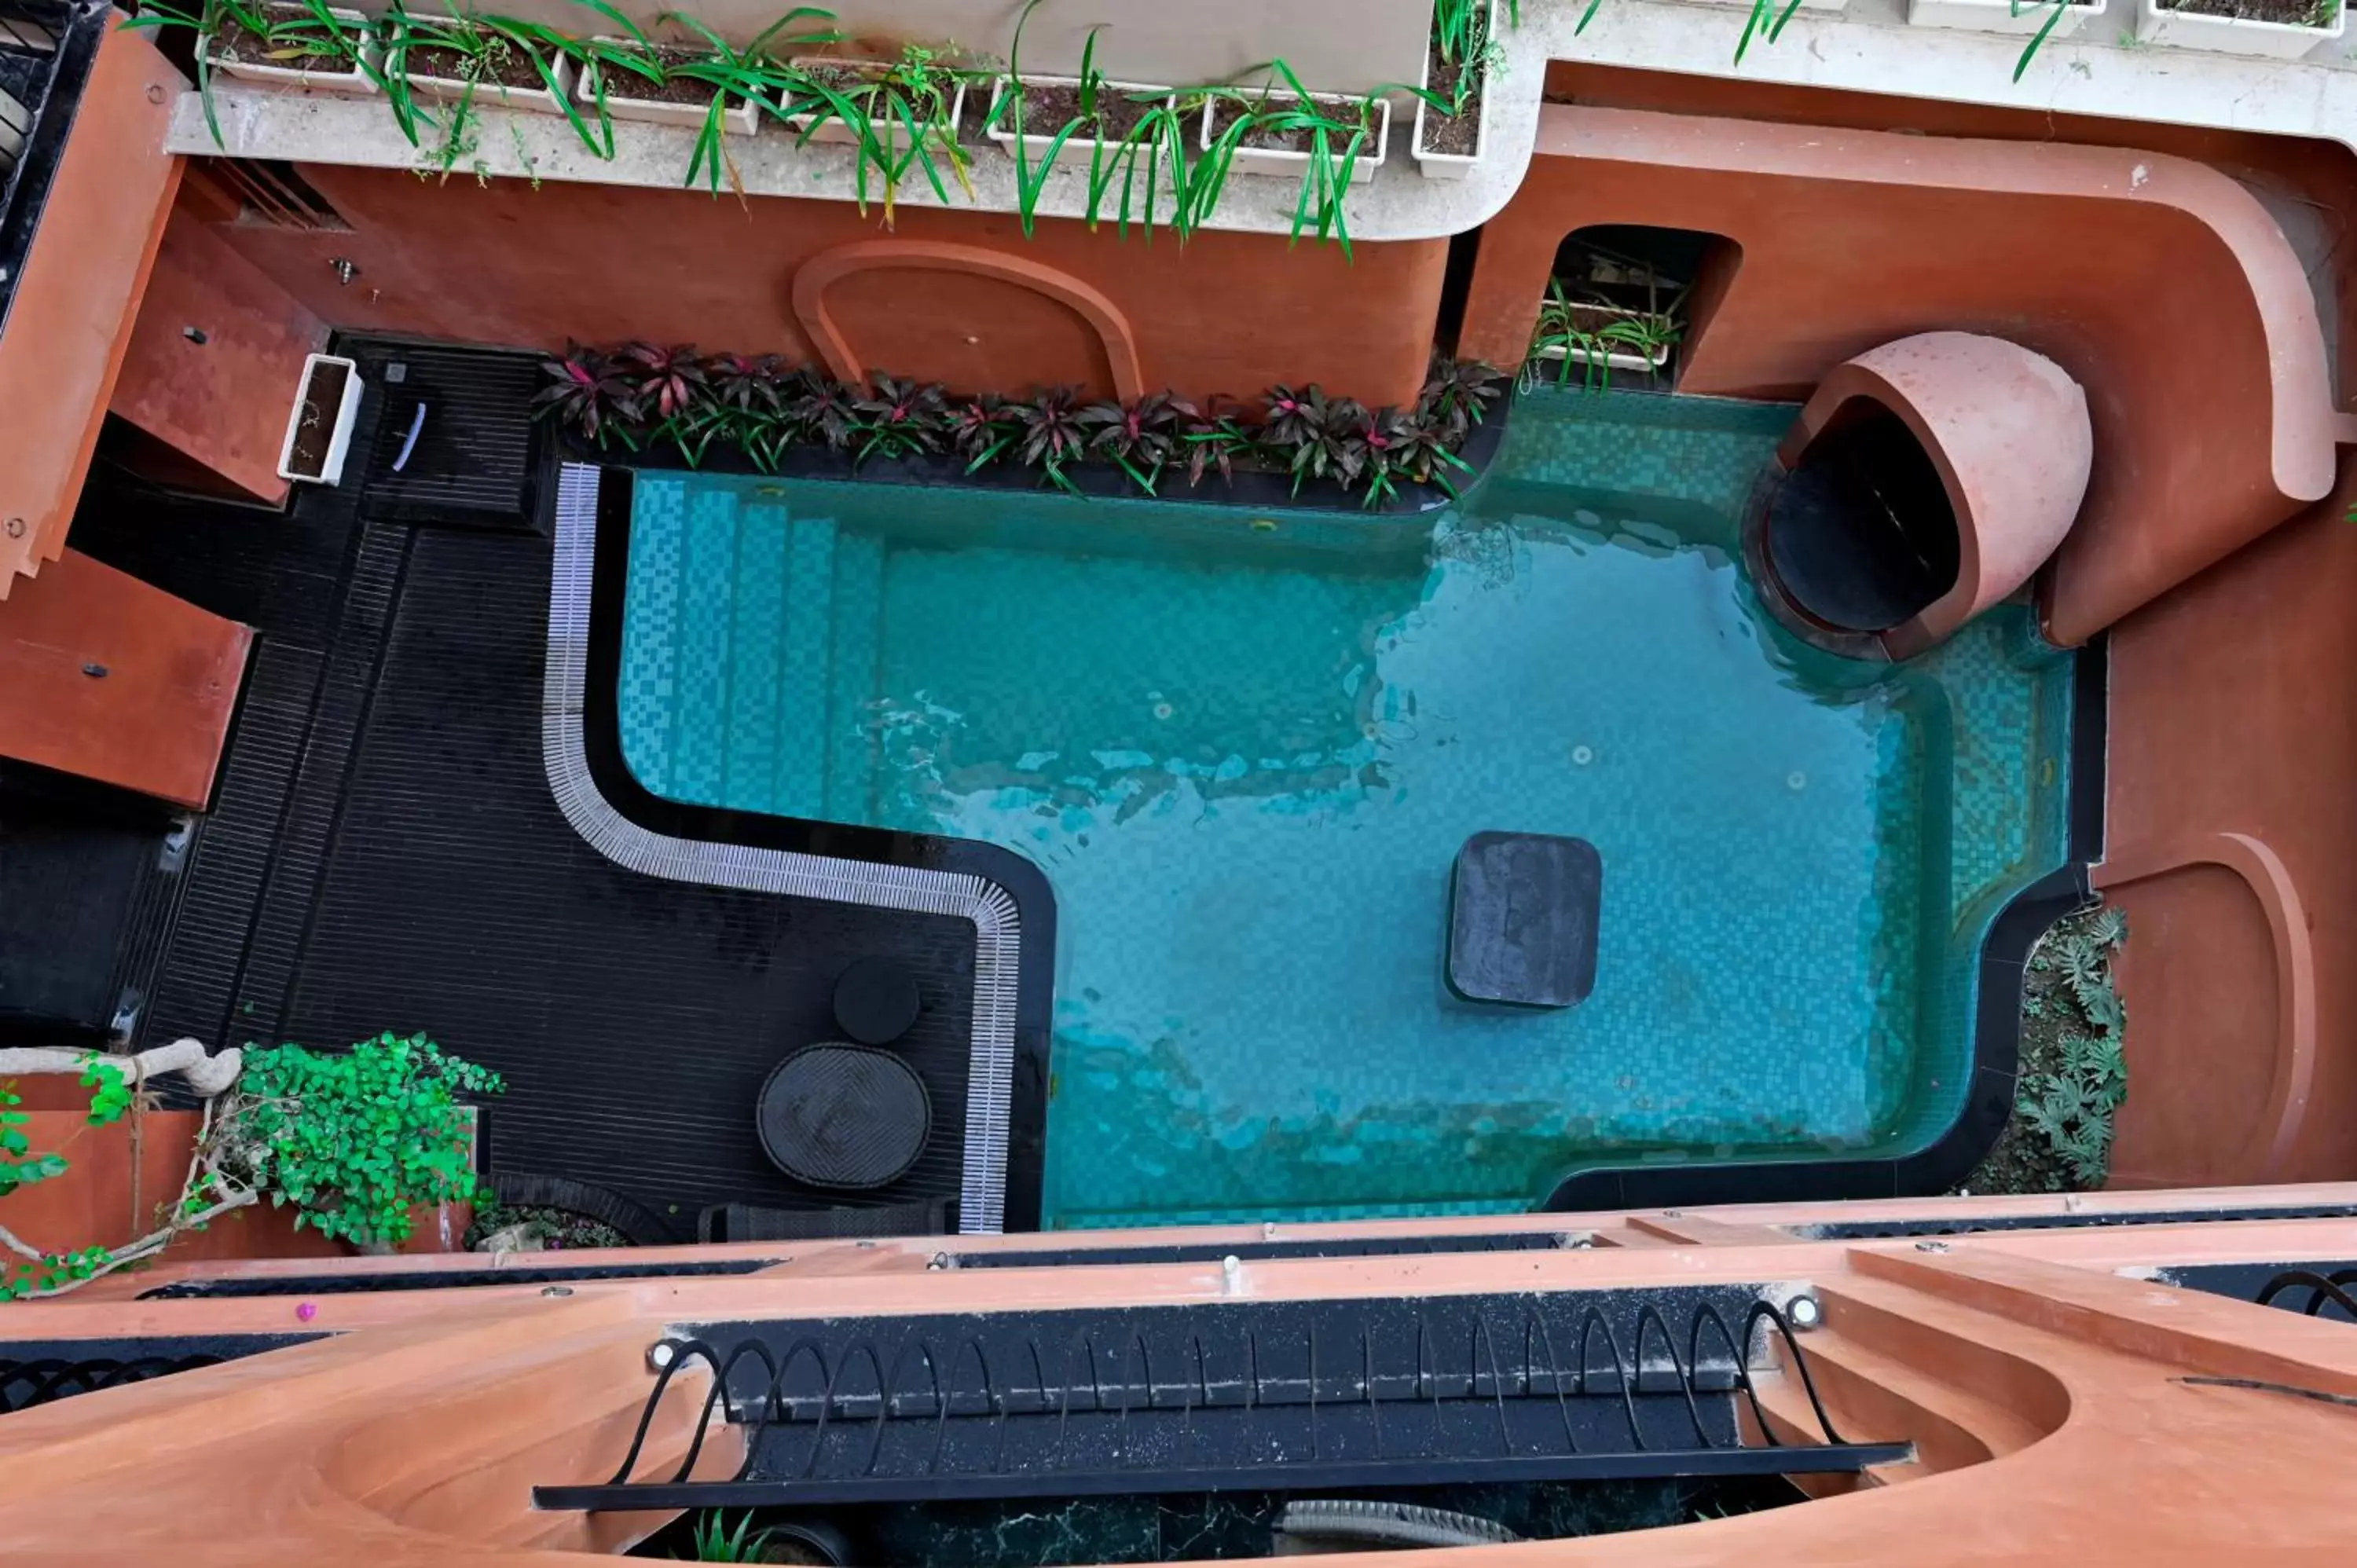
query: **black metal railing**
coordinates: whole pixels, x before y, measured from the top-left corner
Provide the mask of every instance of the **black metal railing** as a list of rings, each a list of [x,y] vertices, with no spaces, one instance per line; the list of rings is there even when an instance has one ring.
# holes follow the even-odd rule
[[[0,1341],[0,1414],[12,1413],[82,1394],[192,1370],[320,1337],[317,1334],[178,1336],[124,1339]]]
[[[2323,1311],[2329,1305],[2337,1308],[2339,1316],[2357,1322],[2357,1297],[2353,1297],[2349,1287],[2357,1283],[2357,1267],[2339,1268],[2327,1273],[2306,1268],[2294,1268],[2276,1273],[2261,1287],[2253,1299],[2260,1305],[2278,1305],[2287,1310],[2298,1310],[2309,1316],[2333,1316]],[[2301,1306],[2297,1292],[2307,1291],[2305,1305]]]
[[[660,1371],[622,1466],[604,1483],[536,1487],[541,1508],[600,1510],[1315,1489],[1639,1477],[1844,1472],[1909,1458],[1906,1443],[1851,1443],[1834,1429],[1789,1324],[1770,1301],[1674,1293],[1688,1312],[1684,1336],[1674,1335],[1657,1293],[1586,1293],[1407,1301],[1230,1304],[1055,1315],[911,1318],[888,1323],[729,1324],[662,1340]],[[1771,1334],[1780,1340],[1825,1440],[1781,1444],[1752,1381],[1750,1346]],[[682,1369],[711,1371],[685,1455],[664,1479],[634,1478],[648,1434]],[[747,1426],[744,1460],[727,1480],[691,1480],[716,1413]],[[1738,1395],[1749,1405],[1751,1440],[1737,1410]]]

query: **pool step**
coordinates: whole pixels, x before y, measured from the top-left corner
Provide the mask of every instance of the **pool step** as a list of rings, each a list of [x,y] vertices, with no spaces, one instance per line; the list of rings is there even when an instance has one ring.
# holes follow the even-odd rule
[[[649,789],[681,800],[791,816],[866,822],[873,787],[872,746],[865,724],[875,675],[882,594],[882,551],[875,537],[841,532],[831,516],[796,515],[780,499],[642,474],[634,508],[630,623],[639,644],[625,663],[639,675],[619,693],[625,757]]]

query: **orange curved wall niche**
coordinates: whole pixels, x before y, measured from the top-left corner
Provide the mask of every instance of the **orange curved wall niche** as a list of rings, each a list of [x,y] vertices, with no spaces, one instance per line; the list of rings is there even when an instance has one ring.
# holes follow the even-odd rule
[[[1681,391],[1798,400],[1841,360],[1891,339],[1942,328],[2003,337],[2052,359],[2084,387],[2096,443],[2085,507],[2054,562],[2045,618],[2057,641],[2077,643],[2282,522],[2331,489],[2337,432],[2317,306],[2299,262],[2263,205],[2222,172],[2186,158],[2133,149],[1970,140],[1548,103],[1543,110],[1537,156],[1520,192],[1484,232],[1460,348],[1503,365],[1521,360],[1557,246],[1571,231],[1599,223],[1656,225],[1722,234],[1740,247],[1740,261],[1714,268],[1695,287]]]

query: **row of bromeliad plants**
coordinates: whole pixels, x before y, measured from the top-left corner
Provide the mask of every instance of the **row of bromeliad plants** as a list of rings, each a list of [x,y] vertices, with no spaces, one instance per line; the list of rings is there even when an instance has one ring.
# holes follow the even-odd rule
[[[1304,484],[1338,486],[1370,510],[1401,499],[1404,486],[1424,486],[1454,497],[1457,479],[1473,471],[1461,451],[1507,383],[1488,365],[1437,357],[1412,409],[1375,409],[1313,386],[1272,388],[1256,407],[1220,397],[1199,403],[1164,392],[1129,402],[1091,401],[1069,385],[1036,391],[1027,398],[952,397],[942,387],[876,375],[866,384],[842,382],[814,368],[791,366],[776,356],[699,355],[692,348],[636,344],[608,351],[574,345],[544,366],[550,381],[535,400],[538,413],[595,448],[674,453],[691,466],[702,466],[717,451],[733,451],[760,472],[775,472],[797,451],[839,454],[853,464],[952,458],[970,476],[1005,466],[1033,471],[1041,485],[1080,495],[1077,472],[1092,465],[1120,473],[1140,493],[1157,496],[1174,475],[1190,486],[1254,472],[1280,475],[1298,496]]]
[[[202,0],[194,8],[148,0],[126,27],[196,34],[195,68],[210,128],[224,146],[212,91],[216,78],[382,97],[426,171],[445,176],[479,157],[483,104],[561,113],[593,156],[613,159],[617,117],[685,125],[695,131],[683,183],[744,191],[731,141],[774,119],[802,145],[828,142],[852,149],[855,199],[880,200],[888,223],[897,194],[919,177],[945,204],[953,185],[973,198],[971,125],[1014,159],[1017,207],[1028,234],[1053,171],[1085,168],[1085,220],[1174,230],[1182,240],[1211,219],[1235,173],[1297,178],[1291,232],[1350,247],[1343,197],[1387,156],[1394,94],[1416,101],[1415,157],[1429,174],[1460,178],[1480,154],[1485,83],[1498,65],[1491,0],[1437,0],[1424,83],[1388,84],[1358,97],[1315,92],[1284,59],[1263,62],[1226,81],[1189,87],[1112,81],[1099,62],[1092,29],[1076,77],[1026,77],[1020,70],[1021,21],[1008,65],[958,48],[908,43],[888,59],[836,54],[848,41],[830,11],[799,5],[740,46],[688,14],[664,13],[662,29],[686,41],[658,41],[608,0],[583,0],[586,33],[496,15],[410,15],[398,2],[374,18],[317,0]],[[533,161],[511,121],[520,162]],[[1494,0],[1517,16],[1520,0]],[[1044,1],[1027,0],[1023,21]]]

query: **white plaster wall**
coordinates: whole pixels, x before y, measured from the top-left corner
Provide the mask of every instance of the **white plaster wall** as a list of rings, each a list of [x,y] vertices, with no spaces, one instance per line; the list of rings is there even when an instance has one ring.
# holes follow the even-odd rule
[[[1430,23],[1429,0],[1044,0],[1024,31],[1022,62],[1027,73],[1068,73],[1077,69],[1089,30],[1102,23],[1095,59],[1115,80],[1184,85],[1215,81],[1281,58],[1312,88],[1349,92],[1419,80]],[[1004,60],[1012,48],[1023,0],[833,0],[839,31],[884,43],[951,41]],[[748,40],[793,6],[793,0],[615,0],[619,9],[647,27],[666,11],[686,11],[733,41]],[[466,8],[512,16],[575,31],[602,30],[597,13],[570,0],[496,0],[464,7],[422,0],[411,8],[420,13]]]

